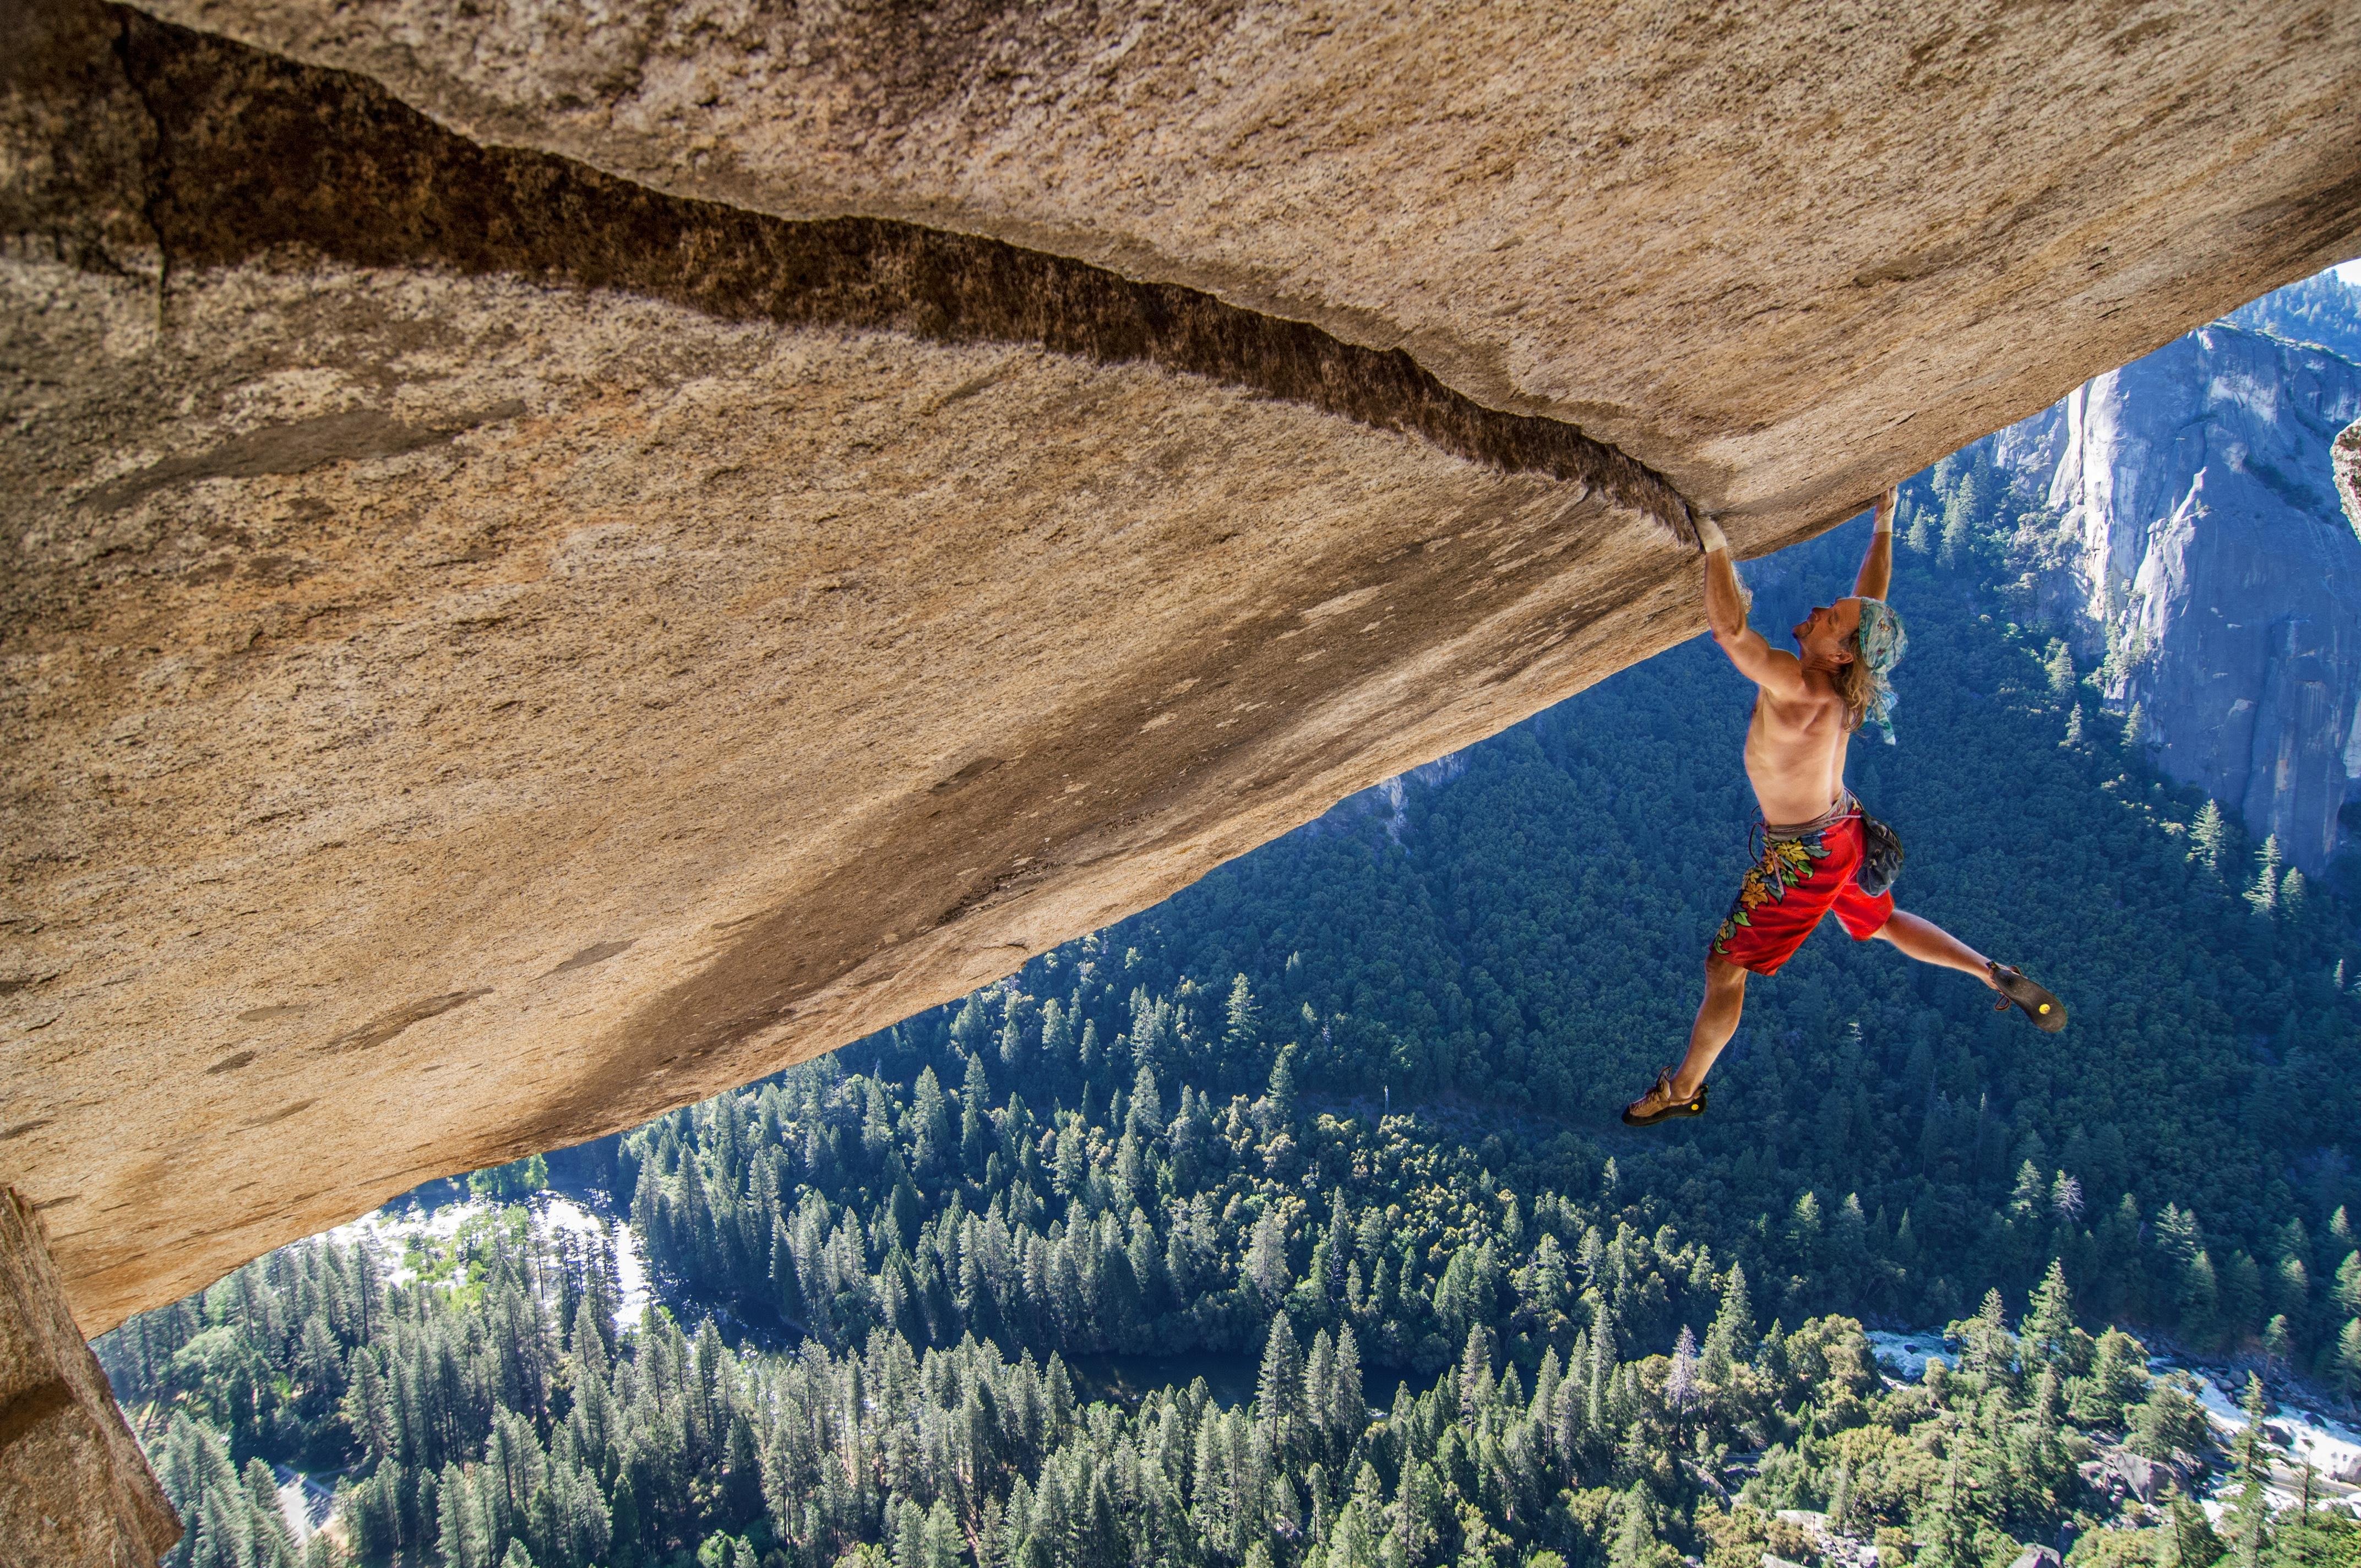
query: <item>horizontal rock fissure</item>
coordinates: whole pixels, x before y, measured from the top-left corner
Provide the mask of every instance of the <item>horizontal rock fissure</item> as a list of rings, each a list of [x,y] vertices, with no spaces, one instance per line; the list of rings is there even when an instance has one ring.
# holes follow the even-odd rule
[[[1579,483],[1693,541],[1692,508],[1664,476],[1564,422],[1492,410],[1448,388],[1405,352],[1352,345],[1309,323],[1253,313],[1191,288],[1129,280],[1102,268],[983,237],[870,217],[795,221],[660,192],[551,154],[479,145],[445,129],[365,78],[295,62],[119,7],[117,60],[152,123],[154,144],[144,150],[142,208],[169,279],[176,269],[254,260],[293,246],[363,266],[434,266],[649,296],[727,319],[886,330],[942,343],[1017,342],[1105,364],[1145,363],[1219,381],[1426,442],[1493,469]],[[233,466],[310,456],[235,452],[170,462],[93,492],[84,502],[119,507],[159,485]],[[366,452],[440,439],[444,432],[346,432]]]

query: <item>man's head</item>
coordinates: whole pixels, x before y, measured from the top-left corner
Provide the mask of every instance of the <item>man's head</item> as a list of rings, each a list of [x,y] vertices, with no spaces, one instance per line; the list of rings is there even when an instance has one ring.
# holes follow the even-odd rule
[[[1894,743],[1890,717],[1895,699],[1888,674],[1906,649],[1906,638],[1899,617],[1883,600],[1850,596],[1814,610],[1793,630],[1805,667],[1831,674],[1847,707],[1850,728],[1858,729],[1864,721],[1876,724],[1887,744]]]
[[[1832,674],[1859,658],[1858,634],[1863,600],[1853,596],[1837,600],[1833,605],[1816,608],[1792,630],[1802,661],[1807,668],[1819,669]]]

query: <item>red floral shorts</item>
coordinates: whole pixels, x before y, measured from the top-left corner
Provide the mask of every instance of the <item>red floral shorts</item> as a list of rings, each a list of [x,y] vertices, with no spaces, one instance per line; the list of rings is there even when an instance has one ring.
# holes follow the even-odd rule
[[[1862,826],[1857,812],[1802,837],[1768,839],[1762,861],[1747,871],[1737,896],[1712,942],[1713,953],[1759,975],[1773,974],[1798,948],[1826,914],[1832,913],[1854,940],[1868,940],[1881,930],[1895,909],[1891,892],[1871,898],[1856,882],[1864,851]]]

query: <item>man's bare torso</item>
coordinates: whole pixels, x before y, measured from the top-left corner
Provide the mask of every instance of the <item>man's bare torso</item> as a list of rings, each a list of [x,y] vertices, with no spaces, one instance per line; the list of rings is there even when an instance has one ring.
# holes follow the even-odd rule
[[[1745,747],[1745,764],[1764,820],[1774,825],[1800,824],[1823,817],[1840,800],[1852,718],[1839,685],[1839,671],[1858,676],[1859,636],[1864,598],[1881,598],[1890,577],[1892,490],[1881,501],[1871,549],[1857,577],[1854,595],[1815,609],[1792,630],[1796,652],[1774,649],[1747,621],[1749,605],[1717,526],[1706,558],[1707,620],[1716,641],[1736,667],[1758,686],[1758,696]]]
[[[1705,618],[1717,644],[1758,690],[1744,750],[1744,762],[1764,821],[1774,826],[1800,825],[1824,817],[1842,800],[1850,731],[1868,714],[1883,722],[1893,699],[1883,675],[1903,651],[1900,628],[1886,602],[1898,493],[1891,486],[1876,502],[1872,538],[1850,597],[1815,609],[1793,630],[1796,652],[1775,649],[1747,622],[1751,602],[1740,582],[1727,536],[1711,516],[1695,520],[1704,560]],[[1706,1109],[1706,1075],[1738,1027],[1749,973],[1775,973],[1826,914],[1833,913],[1855,940],[1883,938],[1914,959],[1972,974],[2043,1030],[2054,1032],[2067,1024],[2063,1003],[2014,968],[1996,964],[1930,922],[1894,908],[1888,893],[1871,895],[1854,876],[1859,864],[1838,863],[1842,875],[1790,882],[1774,856],[1751,871],[1705,959],[1707,989],[1680,1064],[1659,1071],[1655,1084],[1622,1113],[1627,1126],[1651,1126],[1673,1117],[1699,1116]],[[1764,900],[1812,886],[1784,923],[1767,916]],[[1874,603],[1875,646],[1863,641],[1863,619]]]
[[[1817,670],[1802,671],[1806,689],[1801,700],[1781,698],[1766,688],[1760,687],[1745,744],[1743,760],[1764,821],[1775,825],[1800,824],[1823,816],[1841,798],[1850,739],[1845,705],[1829,676]]]

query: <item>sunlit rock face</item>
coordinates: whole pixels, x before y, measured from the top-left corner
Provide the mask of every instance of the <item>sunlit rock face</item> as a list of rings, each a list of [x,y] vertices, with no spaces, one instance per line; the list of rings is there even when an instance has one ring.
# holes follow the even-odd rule
[[[2341,433],[2332,449],[2331,457],[2333,474],[2345,515],[2357,534],[2361,534],[2361,423],[2356,423]]]
[[[84,1327],[93,1332],[423,1179],[604,1132],[842,1043],[1150,902],[1358,789],[1481,737],[1697,630],[1691,511],[1710,508],[1754,551],[1827,527],[1890,480],[2339,251],[2361,227],[2361,154],[2347,132],[2361,17],[2134,6],[2102,30],[2066,12],[1791,6],[1762,13],[1148,9],[637,7],[609,22],[561,7],[176,5],[142,13],[44,2],[0,9],[0,320],[6,366],[0,585],[0,1173],[38,1204]]]
[[[2253,3],[2135,4],[2070,21],[1999,1],[1873,7],[1821,0],[1736,10],[1661,1],[1594,6],[1471,0],[1417,5],[919,3],[787,6],[664,0],[619,8],[566,0],[457,6],[439,0],[160,0],[154,14],[372,78],[472,139],[560,152],[653,188],[790,217],[884,216],[981,236],[1203,290],[1257,313],[1313,323],[1350,343],[1397,348],[1483,404],[1564,419],[1666,475],[1684,493],[1780,541],[1803,536],[1894,477],[2059,398],[2074,383],[2321,265],[2361,218],[2352,138],[2361,14]]]
[[[2139,707],[2158,762],[2172,776],[2202,786],[2237,812],[2257,839],[2275,833],[2290,860],[2310,873],[2324,869],[2340,843],[2340,812],[2361,773],[2361,536],[2339,503],[2329,453],[2337,433],[2361,412],[2361,367],[2324,348],[2218,323],[2085,385],[2048,412],[2001,435],[1993,455],[2048,499],[2042,596],[2052,617],[2072,629],[2084,668],[2098,664],[2112,705]]]

